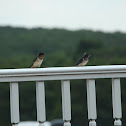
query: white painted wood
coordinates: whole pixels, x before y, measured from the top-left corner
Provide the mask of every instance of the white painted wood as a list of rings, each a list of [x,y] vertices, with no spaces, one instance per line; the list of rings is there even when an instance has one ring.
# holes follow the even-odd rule
[[[96,126],[96,123],[94,119],[93,121],[91,121],[89,122],[89,126]]]
[[[120,79],[118,78],[126,78],[126,65],[110,65],[106,66],[95,66],[75,67],[63,67],[49,68],[21,69],[4,69],[0,70],[0,82],[11,82],[10,85],[10,90],[11,118],[11,122],[13,123],[17,123],[20,121],[19,112],[19,98],[18,83],[16,82],[25,81],[37,81],[36,83],[36,87],[37,107],[37,120],[40,122],[44,122],[46,120],[45,103],[45,96],[44,81],[49,80],[61,80],[62,90],[62,102],[63,114],[64,126],[70,126],[71,114],[71,108],[70,87],[70,81],[68,80],[81,79],[87,79],[87,93],[88,113],[88,119],[90,119],[89,125],[91,125],[95,126],[95,119],[97,118],[96,105],[96,98],[95,83],[95,79],[100,78],[113,78],[112,81],[112,86],[113,112],[113,116],[115,119],[114,124],[117,125],[121,125],[122,112],[121,107],[121,98],[120,83]],[[43,123],[39,124],[43,126]],[[13,125],[17,126],[18,124]]]
[[[11,115],[11,123],[14,123],[15,124],[19,123],[20,119],[19,114],[19,92],[18,83],[14,82],[16,83],[10,83],[10,101]]]
[[[97,118],[96,105],[96,97],[95,84],[95,80],[91,79],[92,80],[87,80],[87,99],[88,113],[88,119],[90,120],[91,119],[95,120]]]
[[[69,122],[64,122],[64,126],[71,126],[71,123]]]
[[[58,80],[70,80],[85,79],[90,79],[105,78],[125,78],[126,76],[126,72],[124,73],[114,73],[110,74],[108,73],[104,74],[100,73],[102,74],[98,73],[98,74],[93,73],[89,74],[91,73],[86,74],[82,74],[81,72],[81,74],[77,73],[73,75],[72,74],[70,75],[64,74],[66,75],[59,75],[61,74],[57,75],[46,75],[48,76],[44,75],[40,75],[34,76],[35,75],[31,76],[33,75],[28,76],[12,77],[0,77],[0,82],[15,82],[30,81],[43,81]]]
[[[37,126],[45,126],[45,124],[43,123],[39,123],[39,125]]]
[[[25,69],[8,69],[0,70],[0,82],[8,82],[31,81],[37,81],[54,80],[64,80],[81,79],[88,79],[105,78],[125,78],[126,76],[126,65],[111,65],[109,66],[94,66],[76,67],[64,67],[46,68],[37,68],[33,69],[29,68]]]
[[[71,119],[71,102],[70,89],[70,81],[68,80],[64,80],[62,81],[61,81],[62,95],[62,108],[63,112],[62,110],[63,114],[63,120],[66,121],[70,121]]]
[[[42,122],[46,121],[46,117],[45,104],[45,89],[44,82],[36,82],[36,93],[37,107],[37,121]],[[42,125],[44,125],[43,123]]]
[[[122,124],[121,120],[119,119],[118,119],[114,121],[114,126],[121,126]]]
[[[118,78],[113,78],[112,81],[112,94],[113,108],[113,118],[118,119],[122,118],[122,114],[121,99],[121,92],[120,83],[120,79]]]

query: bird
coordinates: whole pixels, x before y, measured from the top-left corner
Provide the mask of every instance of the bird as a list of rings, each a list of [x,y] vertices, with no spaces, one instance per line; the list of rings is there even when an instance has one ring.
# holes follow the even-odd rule
[[[84,53],[84,54],[80,60],[74,65],[76,66],[84,66],[88,63],[90,55],[86,53]]]
[[[43,53],[39,53],[37,57],[35,59],[30,67],[31,68],[35,68],[40,67],[43,61],[43,56],[46,54],[42,52]]]

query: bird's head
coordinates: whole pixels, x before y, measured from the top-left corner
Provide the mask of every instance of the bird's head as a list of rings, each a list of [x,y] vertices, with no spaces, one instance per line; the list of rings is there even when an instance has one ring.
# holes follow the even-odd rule
[[[39,59],[43,59],[43,55],[44,57],[45,53],[39,53],[39,56],[38,54]]]
[[[89,59],[90,55],[86,53],[84,53],[83,58],[85,59]]]

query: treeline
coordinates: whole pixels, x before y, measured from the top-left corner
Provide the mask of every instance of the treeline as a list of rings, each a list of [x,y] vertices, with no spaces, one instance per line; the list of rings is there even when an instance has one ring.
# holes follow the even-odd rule
[[[126,55],[126,34],[120,32],[110,33],[106,33],[99,31],[84,30],[72,31],[67,30],[63,29],[54,29],[36,28],[32,29],[20,28],[14,28],[9,26],[7,27],[0,27],[0,69],[15,68],[28,68],[31,64],[33,60],[39,52],[45,52],[44,62],[41,67],[73,66],[82,55],[86,52],[91,55],[89,63],[86,65],[103,65],[122,64],[126,63],[125,53]],[[80,125],[87,125],[87,113],[86,90],[86,80],[77,80],[75,81],[71,81],[71,87],[72,109],[72,126]],[[96,82],[97,99],[98,117],[98,124],[104,126],[112,124],[112,110],[111,87],[111,79],[97,79]],[[20,86],[20,106],[21,120],[36,120],[36,110],[35,87],[35,82],[21,82],[19,88]],[[47,116],[47,120],[51,120],[57,118],[62,118],[61,97],[60,81],[45,81],[46,87],[46,102]],[[9,94],[9,83],[0,83],[0,113],[2,113],[0,116],[0,124],[6,126],[10,125],[10,117]],[[126,97],[125,87],[126,80],[121,78],[122,88],[122,100]],[[123,100],[123,112],[126,113],[125,100]],[[126,124],[125,117],[126,119],[126,114],[123,117],[123,123]]]

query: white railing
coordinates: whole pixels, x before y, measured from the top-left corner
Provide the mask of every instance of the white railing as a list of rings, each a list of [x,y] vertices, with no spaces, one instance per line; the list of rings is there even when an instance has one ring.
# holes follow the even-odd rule
[[[13,126],[17,126],[20,121],[19,106],[19,96],[18,83],[22,81],[35,81],[36,83],[36,89],[37,109],[37,121],[39,122],[39,126],[44,126],[44,123],[46,120],[45,97],[45,91],[44,82],[48,80],[61,80],[62,96],[62,103],[64,126],[71,126],[70,119],[71,121],[71,106],[70,85],[70,80],[77,79],[86,79],[87,81],[87,99],[88,113],[89,125],[92,126],[96,126],[96,122],[95,121],[97,117],[96,102],[95,80],[95,79],[100,78],[111,78],[112,80],[112,95],[113,111],[114,125],[121,125],[122,112],[121,107],[121,99],[120,82],[120,78],[126,78],[126,65],[113,65],[111,66],[96,66],[76,67],[65,67],[45,68],[40,68],[30,69],[32,68],[24,69],[6,69],[0,70],[0,82],[10,82],[10,86],[11,116],[11,122]]]

